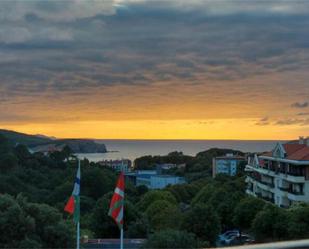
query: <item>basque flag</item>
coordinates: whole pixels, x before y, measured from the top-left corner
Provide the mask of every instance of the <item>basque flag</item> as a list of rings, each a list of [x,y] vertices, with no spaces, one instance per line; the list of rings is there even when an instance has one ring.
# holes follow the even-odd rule
[[[122,229],[123,225],[124,204],[124,193],[125,187],[124,174],[121,172],[115,189],[114,192],[110,205],[109,213],[108,213],[114,220],[120,229]]]
[[[80,180],[81,176],[80,167],[80,161],[78,164],[78,169],[77,174],[75,180],[74,188],[72,194],[67,203],[64,209],[67,212],[72,215],[73,215],[74,219],[74,222],[77,223],[79,222],[80,210]]]

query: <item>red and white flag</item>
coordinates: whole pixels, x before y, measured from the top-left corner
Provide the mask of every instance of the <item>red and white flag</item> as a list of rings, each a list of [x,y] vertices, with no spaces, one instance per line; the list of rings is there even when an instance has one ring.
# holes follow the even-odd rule
[[[72,215],[73,215],[75,223],[77,223],[79,222],[80,212],[80,182],[81,176],[80,167],[80,163],[79,163],[77,172],[75,180],[74,187],[72,194],[67,203],[64,209],[67,212]]]
[[[124,206],[124,195],[125,185],[124,174],[121,172],[119,177],[118,180],[116,187],[114,191],[114,194],[111,201],[110,206],[109,212],[109,216],[111,216],[119,227],[121,230],[123,226]]]

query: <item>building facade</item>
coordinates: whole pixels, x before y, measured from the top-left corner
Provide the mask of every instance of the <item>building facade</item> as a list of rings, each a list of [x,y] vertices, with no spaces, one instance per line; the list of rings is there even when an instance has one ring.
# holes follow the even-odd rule
[[[182,177],[175,176],[171,175],[164,175],[158,174],[157,170],[139,170],[141,171],[132,172],[125,174],[126,179],[130,181],[136,186],[141,186],[141,185],[145,186],[149,189],[162,189],[168,186],[169,185],[182,184],[186,182],[184,178]]]
[[[213,177],[214,177],[218,174],[226,174],[231,176],[235,176],[237,173],[238,167],[240,163],[245,161],[246,160],[245,157],[238,156],[231,154],[225,154],[227,155],[213,158],[213,163],[212,167]]]
[[[296,141],[284,144],[278,143],[272,151],[270,152],[259,155],[253,155],[248,158],[248,163],[246,167],[247,176],[246,180],[247,184],[247,188],[246,192],[251,195],[264,199],[284,208],[288,208],[295,203],[302,202],[309,202],[309,139],[300,138],[296,143]]]
[[[125,172],[125,173],[130,171],[132,166],[132,164],[131,160],[127,159],[123,159],[119,160],[106,160],[98,162],[99,164],[103,166],[108,167],[118,172]]]
[[[162,189],[168,186],[169,185],[173,185],[186,183],[185,179],[182,177],[167,175],[152,175],[150,179],[150,189]]]

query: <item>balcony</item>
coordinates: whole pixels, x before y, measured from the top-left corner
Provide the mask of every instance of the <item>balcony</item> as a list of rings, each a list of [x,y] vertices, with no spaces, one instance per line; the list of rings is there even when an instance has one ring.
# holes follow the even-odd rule
[[[305,177],[303,176],[297,175],[295,174],[293,175],[289,173],[288,174],[284,174],[280,173],[279,176],[284,179],[290,182],[300,183],[304,183],[305,181]]]
[[[263,174],[267,175],[272,176],[274,177],[276,174],[276,172],[272,171],[272,170],[260,167],[256,167],[251,165],[247,165],[246,167],[246,171],[255,171],[260,173]]]
[[[248,189],[247,188],[246,193],[253,196],[256,196],[254,192],[252,191],[254,190]]]
[[[295,195],[304,195],[304,192],[302,191],[296,191],[292,189],[292,186],[287,186],[289,187],[279,187],[280,190],[286,193],[292,194]]]
[[[271,188],[274,188],[274,184],[272,183],[267,182],[263,181],[258,181],[261,183]]]
[[[303,173],[294,171],[286,172],[285,171],[281,169],[277,169],[272,166],[273,167],[268,168],[258,167],[248,164],[246,167],[247,171],[253,171],[258,172],[262,174],[274,177],[277,176],[281,176],[279,177],[288,181],[297,183],[301,183],[305,182],[305,177]]]
[[[307,201],[305,195],[298,193],[292,193],[288,192],[287,197],[289,200],[295,201],[299,202],[300,201],[302,202]]]
[[[260,193],[256,193],[256,196],[266,201],[273,203],[275,203],[275,202],[274,198],[264,196]]]
[[[290,187],[279,187],[280,190],[284,192],[288,192],[290,189]]]
[[[250,181],[255,181],[256,185],[260,188],[266,191],[268,191],[273,192],[274,190],[274,184],[272,183],[267,182],[263,181],[262,180],[252,176],[247,176],[247,179],[249,180],[245,181],[249,184],[252,182]]]
[[[304,195],[304,192],[300,191],[297,191],[290,189],[289,188],[287,192],[291,194],[298,195]]]
[[[264,185],[270,188],[274,188],[274,184],[269,182],[264,181],[255,177],[252,177],[253,179],[259,183]]]

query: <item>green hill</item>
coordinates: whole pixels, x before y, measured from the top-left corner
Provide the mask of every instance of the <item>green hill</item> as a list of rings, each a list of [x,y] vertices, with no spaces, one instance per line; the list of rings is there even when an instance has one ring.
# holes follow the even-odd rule
[[[29,146],[34,146],[36,145],[49,143],[54,140],[44,137],[34,135],[30,135],[13,131],[8,130],[0,129],[0,134],[6,137],[12,145],[14,145],[18,143],[23,144]]]
[[[33,151],[38,152],[38,151],[43,152],[48,151],[50,147],[57,149],[58,148],[62,149],[65,145],[69,146],[74,153],[103,153],[108,152],[104,144],[97,143],[91,139],[53,139],[43,135],[30,135],[13,131],[8,130],[0,129],[0,134],[6,137],[11,145],[14,146],[17,144],[23,144],[27,146],[33,150]]]

